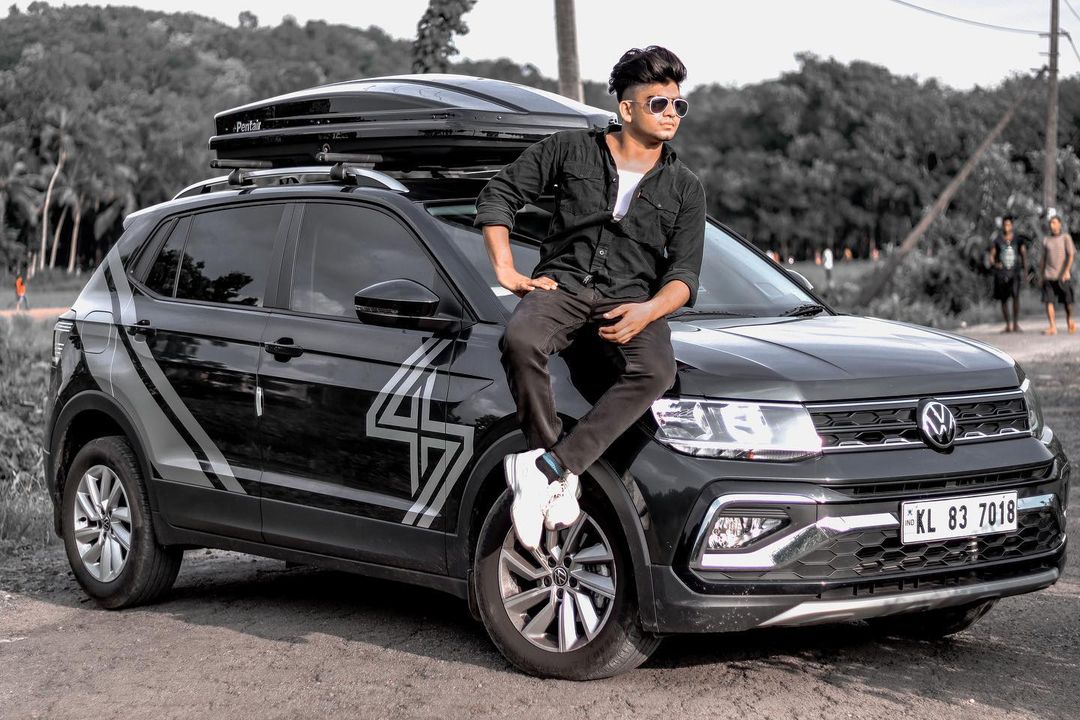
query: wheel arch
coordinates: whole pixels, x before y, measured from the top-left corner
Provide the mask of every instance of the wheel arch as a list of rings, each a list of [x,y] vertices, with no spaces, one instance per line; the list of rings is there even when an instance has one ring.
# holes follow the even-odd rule
[[[51,436],[52,442],[49,455],[51,459],[50,482],[54,512],[54,530],[59,537],[62,529],[61,507],[67,471],[79,450],[92,440],[113,435],[122,435],[132,444],[145,479],[153,478],[152,469],[143,440],[134,422],[112,397],[98,390],[87,390],[77,395],[67,402],[57,415]],[[146,482],[146,489],[152,509],[157,510],[152,483]]]
[[[518,430],[497,440],[481,453],[474,466],[464,490],[458,512],[456,536],[451,537],[447,555],[448,574],[458,577],[471,577],[472,563],[480,528],[488,510],[506,488],[501,459],[507,454],[528,450],[524,435]],[[641,520],[629,493],[618,476],[602,458],[587,470],[586,476],[600,487],[618,517],[621,530],[632,560],[639,615],[645,629],[656,628],[656,618],[650,555]]]

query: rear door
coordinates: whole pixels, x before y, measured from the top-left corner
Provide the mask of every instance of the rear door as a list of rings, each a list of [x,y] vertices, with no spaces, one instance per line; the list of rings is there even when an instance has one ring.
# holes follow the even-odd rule
[[[132,362],[132,376],[113,391],[127,394],[151,441],[151,459],[157,479],[160,510],[172,525],[249,539],[261,539],[261,510],[258,500],[261,465],[256,408],[257,367],[261,356],[260,343],[269,315],[265,305],[277,286],[268,278],[277,275],[292,207],[283,203],[249,203],[178,217],[135,272],[131,292],[133,312],[122,313],[124,328],[119,340]]]
[[[462,307],[418,236],[391,210],[358,202],[311,202],[297,205],[293,236],[286,250],[282,274],[282,307],[269,317],[260,367],[263,457],[263,532],[268,542],[317,552],[441,573],[445,564],[440,492],[457,480],[467,459],[466,442],[459,432],[448,434],[445,426],[446,373],[454,352],[457,334],[361,323],[354,309],[354,294],[372,284],[402,277],[421,284],[440,296],[439,315],[460,319]]]

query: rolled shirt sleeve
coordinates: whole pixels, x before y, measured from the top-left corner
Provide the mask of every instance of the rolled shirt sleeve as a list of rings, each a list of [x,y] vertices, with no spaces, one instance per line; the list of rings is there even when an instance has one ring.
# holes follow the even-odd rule
[[[556,133],[527,148],[518,158],[498,172],[487,184],[477,198],[477,213],[473,223],[476,228],[491,225],[502,225],[512,229],[517,212],[528,203],[536,200],[553,181],[559,149],[559,139]]]
[[[703,254],[706,217],[706,202],[703,188],[697,178],[692,176],[693,180],[689,185],[677,216],[673,230],[667,245],[667,266],[657,286],[661,288],[671,281],[679,280],[685,283],[691,292],[685,306],[693,307],[697,299],[699,280]]]

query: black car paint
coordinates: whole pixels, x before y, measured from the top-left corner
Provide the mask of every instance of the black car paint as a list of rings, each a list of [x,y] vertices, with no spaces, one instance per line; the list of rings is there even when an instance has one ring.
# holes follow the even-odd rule
[[[236,433],[241,429],[259,433],[262,470],[241,478],[250,491],[243,497],[216,489],[186,486],[166,480],[166,468],[146,466],[161,542],[223,547],[427,584],[464,597],[477,521],[475,502],[503,488],[498,464],[503,454],[524,448],[496,347],[507,312],[423,207],[406,195],[389,191],[327,185],[252,189],[214,194],[167,204],[138,216],[117,246],[127,265],[138,272],[143,256],[134,254],[157,226],[175,216],[236,203],[319,200],[370,203],[392,212],[411,228],[439,265],[464,321],[461,329],[446,336],[452,347],[437,373],[442,421],[475,428],[473,455],[437,523],[426,529],[401,524],[387,510],[389,497],[402,496],[406,469],[387,467],[379,482],[357,476],[347,466],[349,442],[363,442],[355,424],[380,383],[358,363],[354,394],[325,380],[351,349],[372,352],[364,333],[377,334],[385,363],[400,362],[406,353],[389,339],[417,332],[300,317],[282,308],[288,285],[288,252],[262,309],[235,310],[157,298],[133,280],[141,317],[150,318],[156,333],[130,342],[148,342],[204,428],[238,467],[251,469],[256,457]],[[1030,437],[960,446],[946,456],[922,448],[826,455],[794,463],[752,462],[696,458],[676,453],[654,439],[650,417],[644,417],[612,447],[591,474],[614,505],[632,553],[643,624],[653,631],[732,629],[749,626],[736,620],[720,622],[714,610],[756,607],[763,613],[794,604],[801,593],[813,596],[825,586],[790,588],[787,596],[759,586],[715,582],[686,568],[688,552],[709,502],[726,488],[770,489],[795,486],[807,491],[852,481],[976,473],[1055,460],[1067,464],[1059,445]],[[792,401],[843,399],[1013,388],[1023,379],[1015,364],[977,344],[945,334],[829,314],[810,318],[673,321],[680,372],[675,394]],[[69,342],[51,379],[46,465],[50,486],[56,489],[65,458],[61,444],[77,407],[107,407],[112,401],[86,372],[77,342]],[[557,403],[569,425],[589,407],[610,376],[585,344],[550,363]],[[317,492],[304,492],[295,469],[279,452],[299,423],[305,450],[330,438],[337,459],[320,461]],[[279,360],[256,347],[287,335],[306,349],[302,359]],[[372,502],[351,501],[327,487],[351,477]],[[114,406],[105,411],[141,445],[139,422]],[[266,415],[254,421],[253,375],[266,386]],[[220,318],[246,312],[244,337],[223,340],[233,326]],[[1066,492],[1058,475],[1045,484],[1063,498]],[[883,348],[867,333],[851,342],[853,327],[888,341]],[[915,333],[921,343],[897,342],[895,333]],[[274,473],[292,482],[262,482]],[[277,406],[290,414],[278,419],[271,414]],[[924,370],[926,362],[938,363],[933,374]]]

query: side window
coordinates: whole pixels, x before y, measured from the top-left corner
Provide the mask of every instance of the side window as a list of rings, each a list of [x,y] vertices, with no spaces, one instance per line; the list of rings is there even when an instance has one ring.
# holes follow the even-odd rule
[[[173,230],[158,255],[150,269],[145,281],[146,286],[160,295],[169,297],[173,295],[178,267],[185,235],[186,223],[182,223],[173,226]]]
[[[175,294],[175,298],[248,306],[262,306],[276,238],[285,205],[275,204],[223,209],[194,216],[181,254]],[[171,236],[150,273],[152,278],[160,262],[163,274],[167,275],[171,260],[166,254],[177,250]]]
[[[391,216],[377,210],[353,205],[322,203],[309,203],[305,207],[292,275],[291,310],[321,315],[355,318],[354,295],[359,291],[377,282],[399,278],[411,279],[437,292],[437,270],[409,230]]]

